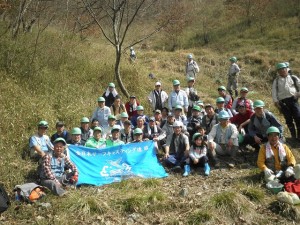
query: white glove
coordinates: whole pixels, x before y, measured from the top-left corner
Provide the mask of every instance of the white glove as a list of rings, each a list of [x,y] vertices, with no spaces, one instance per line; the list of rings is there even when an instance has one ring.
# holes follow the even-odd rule
[[[265,170],[264,168],[264,173],[266,177],[269,177],[275,173],[271,170],[272,169],[267,168]]]
[[[285,174],[285,175],[287,178],[290,177],[295,174],[294,171],[293,167],[291,166],[290,166],[286,169]]]

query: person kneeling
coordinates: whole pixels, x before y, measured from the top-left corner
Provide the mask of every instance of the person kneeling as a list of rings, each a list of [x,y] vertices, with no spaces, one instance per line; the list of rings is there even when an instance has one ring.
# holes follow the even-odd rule
[[[76,185],[78,178],[78,172],[76,166],[63,154],[66,145],[66,141],[62,138],[57,138],[54,142],[54,151],[53,156],[48,155],[50,154],[45,154],[42,159],[41,184],[46,187],[50,189],[53,193],[59,196],[62,196],[68,193],[63,187],[74,185]],[[66,174],[65,169],[71,170],[71,172]]]
[[[203,167],[204,165],[204,172],[205,176],[208,176],[210,172],[210,167],[208,163],[208,157],[206,156],[207,152],[207,148],[206,144],[204,140],[204,136],[199,133],[195,133],[192,138],[193,142],[189,152],[189,156],[192,161],[193,164],[192,165],[196,167],[199,166]]]
[[[279,179],[282,184],[288,181],[292,181],[295,179],[293,175],[294,175],[294,171],[293,167],[294,167],[296,163],[295,158],[291,151],[287,145],[283,144],[279,141],[280,131],[276,126],[272,126],[267,129],[267,133],[268,141],[266,144],[261,145],[258,156],[257,164],[259,168],[264,172],[264,177],[266,182],[268,182],[275,179],[275,178]]]
[[[174,133],[169,135],[168,135],[165,148],[165,156],[164,156],[166,164],[168,165],[175,166],[171,169],[175,172],[180,172],[181,170],[181,166],[184,166],[184,171],[183,176],[187,176],[190,174],[189,155],[189,147],[190,149],[189,141],[188,137],[184,134],[182,133],[183,123],[179,121],[175,121],[173,124]]]

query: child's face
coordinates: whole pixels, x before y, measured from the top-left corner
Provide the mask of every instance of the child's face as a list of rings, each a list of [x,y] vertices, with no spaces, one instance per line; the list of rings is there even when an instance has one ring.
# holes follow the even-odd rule
[[[197,146],[201,146],[202,142],[201,138],[197,138],[195,141],[195,143]]]
[[[201,127],[198,131],[201,135],[205,135],[205,130],[202,128]]]

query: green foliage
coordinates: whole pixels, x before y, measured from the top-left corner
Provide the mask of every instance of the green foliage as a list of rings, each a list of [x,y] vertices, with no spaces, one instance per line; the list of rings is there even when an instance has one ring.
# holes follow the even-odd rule
[[[254,188],[256,187],[252,187],[242,191],[242,193],[252,201],[261,202],[265,196],[263,191],[260,189]]]
[[[212,219],[212,215],[209,213],[205,211],[197,211],[188,216],[188,224],[191,225],[199,225],[204,223],[207,222]]]
[[[227,209],[233,209],[235,206],[235,202],[234,202],[236,195],[234,192],[225,192],[227,191],[220,193],[213,196],[212,200],[214,204],[215,207],[220,209],[224,208],[223,209],[229,208]]]

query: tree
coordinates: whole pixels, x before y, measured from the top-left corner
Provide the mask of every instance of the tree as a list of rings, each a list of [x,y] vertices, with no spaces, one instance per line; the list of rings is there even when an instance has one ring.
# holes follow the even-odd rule
[[[168,23],[168,21],[159,25],[154,22],[154,18],[160,13],[155,9],[159,1],[155,0],[100,0],[101,1],[93,0],[81,0],[85,8],[105,38],[115,49],[115,54],[116,56],[114,68],[115,78],[122,92],[125,96],[129,97],[129,94],[121,79],[120,68],[121,58],[122,52],[152,36]],[[139,18],[147,18],[142,21],[147,21],[147,25],[143,31],[134,31],[134,26],[139,20]],[[133,37],[128,38],[129,31],[135,32]]]

